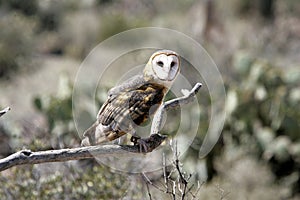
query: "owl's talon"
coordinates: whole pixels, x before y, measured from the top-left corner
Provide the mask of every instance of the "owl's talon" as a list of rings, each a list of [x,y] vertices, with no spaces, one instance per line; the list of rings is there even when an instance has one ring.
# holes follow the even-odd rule
[[[132,136],[130,140],[130,141],[134,143],[135,146],[137,144],[137,140],[141,139],[141,137],[137,136]]]
[[[146,153],[151,152],[161,144],[167,137],[159,134],[153,134],[149,136],[151,137],[146,138],[142,138],[138,136],[132,136],[130,141],[134,143],[134,146],[138,146],[139,148],[139,152],[142,153]]]
[[[132,136],[130,140],[134,143],[134,145],[139,147],[139,152],[142,153],[146,153],[152,151],[152,150],[149,144],[148,145],[148,140],[150,139],[146,138],[144,139],[138,136]]]

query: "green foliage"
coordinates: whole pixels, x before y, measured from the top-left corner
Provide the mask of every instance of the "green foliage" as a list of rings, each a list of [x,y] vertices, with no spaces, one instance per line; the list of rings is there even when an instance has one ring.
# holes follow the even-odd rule
[[[103,5],[110,4],[114,2],[113,0],[97,0],[96,3],[96,4]]]
[[[286,70],[282,70],[272,65],[266,61],[257,59],[252,62],[248,62],[249,58],[238,59],[241,61],[246,60],[247,62],[236,62],[236,68],[241,69],[238,73],[239,81],[232,80],[228,83],[227,100],[227,109],[229,110],[226,123],[223,132],[224,137],[230,138],[225,145],[230,146],[240,146],[249,153],[255,155],[258,159],[263,159],[268,162],[278,178],[284,177],[292,174],[297,173],[298,178],[293,180],[292,185],[299,187],[299,180],[300,174],[297,169],[300,163],[300,155],[297,149],[300,142],[300,115],[299,109],[296,105],[300,104],[300,92],[299,88],[300,78],[300,70],[292,69],[293,73]],[[247,63],[249,70],[245,70],[244,64]],[[289,169],[285,168],[287,163],[289,163]],[[287,173],[284,175],[280,172],[283,170]]]
[[[59,80],[59,86],[57,91],[58,91],[56,95],[52,95],[36,96],[33,101],[35,107],[46,116],[48,123],[50,133],[57,125],[59,126],[68,127],[68,124],[73,121],[72,114],[72,89],[71,84],[68,78],[64,75],[62,75]]]
[[[263,127],[270,127],[274,132],[276,136],[283,135],[289,136],[294,141],[299,141],[300,139],[298,132],[300,125],[300,116],[298,111],[294,106],[299,103],[300,99],[298,93],[299,93],[298,84],[300,80],[300,76],[293,78],[298,81],[290,82],[290,77],[283,76],[285,72],[275,67],[264,61],[257,60],[251,65],[249,73],[244,76],[241,75],[242,83],[237,88],[238,82],[235,86],[230,86],[230,92],[235,93],[238,104],[229,115],[230,122],[239,121],[243,121],[248,129],[241,129],[236,130],[232,124],[228,124],[233,130],[238,132],[238,134],[244,131],[249,131],[254,133],[257,129],[253,125],[258,123]],[[232,85],[235,83],[231,82],[230,84]]]
[[[27,1],[21,0],[7,0],[3,2],[5,5],[6,3],[9,8],[9,9],[21,11],[24,14],[30,16],[36,14],[38,11],[38,4],[37,0],[25,0]]]
[[[26,18],[22,15],[18,13],[14,13],[16,14],[11,14],[3,16],[0,20],[0,36],[1,40],[0,47],[0,78],[9,78],[11,75],[11,73],[19,70],[28,68],[30,64],[29,58],[34,50],[34,44],[33,40],[34,36],[33,30],[35,27],[34,21]]]
[[[281,69],[273,65],[268,61],[254,58],[244,51],[236,54],[233,58],[233,79],[229,78],[225,79],[226,96],[226,119],[220,140],[206,159],[206,165],[208,173],[208,178],[212,177],[216,171],[214,159],[222,157],[234,157],[234,152],[238,152],[241,148],[246,156],[251,156],[268,164],[277,178],[285,185],[287,181],[291,186],[289,188],[290,192],[298,192],[295,188],[299,188],[300,176],[299,170],[300,160],[299,146],[300,142],[300,112],[299,108],[300,102],[300,69]],[[186,162],[196,157],[204,137],[198,134],[194,141],[188,154]],[[205,133],[208,126],[209,118],[209,109],[202,107],[200,121],[200,133]],[[209,105],[209,94],[202,90],[200,98],[202,102],[200,105]]]
[[[42,167],[34,166],[26,166],[13,168],[8,175],[1,174],[0,179],[2,184],[0,190],[0,199],[39,199],[118,199],[124,196],[127,188],[126,186],[127,179],[122,175],[111,171],[106,167],[98,165],[93,167],[85,167],[84,170],[76,167],[61,165],[59,170],[51,164],[46,164]],[[80,163],[86,162],[84,161]]]
[[[61,21],[62,16],[64,11],[64,7],[58,2],[51,1],[50,0],[49,5],[45,6],[45,8],[39,10],[38,14],[38,18],[40,22],[40,30],[45,31],[54,31],[58,29]]]
[[[36,96],[33,100],[33,104],[37,110],[41,112],[45,117],[47,119],[48,125],[47,133],[43,133],[43,138],[36,137],[29,146],[32,149],[40,149],[46,145],[46,147],[52,146],[52,148],[64,148],[78,146],[80,143],[76,128],[74,124],[72,112],[72,87],[70,81],[67,76],[63,74],[59,78],[57,93],[54,95],[40,95]]]
[[[126,30],[143,26],[147,25],[146,24],[146,22],[141,19],[128,19],[125,15],[119,14],[114,14],[113,16],[111,15],[106,15],[102,17],[101,22],[103,23],[101,23],[99,39],[102,40],[106,39],[111,36]]]

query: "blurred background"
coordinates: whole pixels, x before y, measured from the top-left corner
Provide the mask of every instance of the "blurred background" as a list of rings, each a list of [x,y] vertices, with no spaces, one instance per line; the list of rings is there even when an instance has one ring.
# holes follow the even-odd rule
[[[72,88],[76,73],[82,61],[97,44],[113,35],[126,30],[139,27],[165,27],[183,32],[197,41],[206,49],[218,66],[224,80],[227,95],[226,108],[227,115],[225,125],[218,143],[205,159],[199,159],[198,151],[203,139],[199,133],[188,151],[181,159],[185,171],[192,174],[191,184],[197,180],[204,182],[196,199],[220,199],[225,190],[226,195],[223,199],[300,199],[300,48],[300,4],[298,0],[230,0],[226,1],[208,0],[165,0],[141,1],[89,0],[82,1],[68,0],[47,0],[43,1],[31,0],[0,0],[0,109],[9,106],[13,109],[0,118],[0,158],[5,157],[14,152],[26,148],[36,151],[40,150],[78,147],[80,142],[72,116]],[[137,175],[122,174],[90,160],[14,167],[0,173],[1,182],[0,199],[147,199],[145,182]],[[211,102],[208,92],[200,92],[199,96],[201,109],[201,134],[207,129],[210,113],[206,108]],[[97,98],[100,107],[105,99],[106,91],[116,83],[112,82],[101,89]],[[154,199],[170,198],[152,188]],[[96,117],[87,109],[83,114],[84,118],[92,119]],[[162,175],[158,173],[152,175],[153,180],[159,184]]]

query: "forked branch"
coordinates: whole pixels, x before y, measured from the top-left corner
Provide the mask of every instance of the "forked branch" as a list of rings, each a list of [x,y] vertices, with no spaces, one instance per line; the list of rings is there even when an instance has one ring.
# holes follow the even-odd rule
[[[10,168],[14,166],[26,164],[34,164],[50,162],[62,162],[72,160],[77,160],[89,158],[93,158],[94,156],[98,156],[105,157],[114,155],[114,156],[118,155],[119,156],[123,155],[130,156],[136,156],[136,153],[140,153],[138,146],[122,145],[100,145],[96,146],[92,146],[75,148],[34,152],[30,150],[22,150],[15,153],[7,157],[0,160],[0,171]],[[167,110],[173,108],[177,108],[181,104],[186,104],[190,102],[201,87],[201,83],[197,83],[191,91],[184,90],[183,92],[184,96],[165,102],[158,111],[153,120],[150,137],[146,138],[145,140],[150,148],[149,152],[153,151],[156,148],[163,142],[166,137],[159,134],[161,128],[162,120],[163,113]],[[6,113],[9,109],[8,107],[2,111],[0,116]]]

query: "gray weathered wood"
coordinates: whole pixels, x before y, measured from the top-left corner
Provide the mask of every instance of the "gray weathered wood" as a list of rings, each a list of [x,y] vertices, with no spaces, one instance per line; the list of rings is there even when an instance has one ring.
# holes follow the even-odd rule
[[[33,152],[29,150],[22,150],[15,153],[7,157],[0,160],[0,171],[4,170],[17,165],[42,163],[49,162],[60,162],[72,160],[77,160],[81,159],[92,158],[95,156],[110,156],[114,154],[122,155],[123,154],[127,154],[125,155],[131,154],[138,153],[138,148],[134,146],[130,146],[108,145],[103,145],[101,146],[94,146],[74,148],[69,149],[51,150],[37,152]]]
[[[6,108],[0,111],[0,117],[7,113],[10,109],[10,107],[6,107]]]

